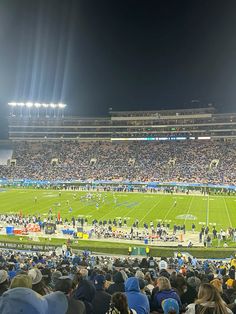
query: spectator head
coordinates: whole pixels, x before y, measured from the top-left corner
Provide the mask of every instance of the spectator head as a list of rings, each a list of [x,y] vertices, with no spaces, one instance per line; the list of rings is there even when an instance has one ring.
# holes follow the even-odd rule
[[[18,287],[19,289],[19,287],[32,289],[32,277],[28,276],[30,275],[24,274],[20,274],[16,276],[12,279],[10,286],[10,289],[16,288]]]
[[[159,291],[166,290],[170,290],[171,288],[170,282],[169,279],[163,276],[161,278],[160,276],[157,280],[157,286],[159,287]]]
[[[144,279],[138,278],[140,290],[144,290],[144,289],[146,285],[146,283]]]
[[[201,283],[201,281],[198,277],[194,276],[190,277],[187,279],[187,284],[191,287],[195,289],[197,291],[198,291]]]
[[[160,261],[158,267],[159,265],[159,269],[160,271],[164,269],[165,270],[167,270],[168,266],[167,262],[164,260],[162,260]]]
[[[141,270],[137,270],[135,274],[135,278],[136,277],[139,279],[144,279],[144,277],[145,277],[143,272]]]
[[[96,290],[103,290],[104,288],[104,287],[106,280],[104,276],[102,275],[96,275],[94,279],[94,283]]]
[[[28,272],[28,274],[32,279],[32,285],[35,285],[41,282],[42,279],[42,275],[41,271],[37,268],[32,268],[34,269],[30,269]]]
[[[124,281],[128,279],[128,277],[125,271],[123,270],[121,270],[120,273],[121,273],[124,280]]]
[[[216,313],[227,313],[225,304],[220,295],[217,289],[212,285],[208,283],[203,283],[205,284],[201,284],[198,294],[198,298],[196,302],[197,304],[201,304],[209,302],[214,302],[214,309]]]
[[[223,291],[222,286],[222,282],[217,278],[213,280],[209,283],[212,285],[217,289],[219,293],[222,293]]]
[[[121,313],[128,314],[129,312],[129,310],[127,298],[125,294],[120,292],[117,292],[113,294],[111,298],[111,311],[108,313]]]
[[[57,270],[53,272],[51,278],[51,284],[53,287],[54,288],[59,278],[62,277],[62,273],[59,271]]]
[[[230,280],[229,278],[226,282],[227,289],[231,289],[233,286],[234,280],[230,278]]]
[[[61,277],[57,280],[57,281],[55,285],[55,291],[60,291],[64,293],[65,294],[69,294],[72,290],[73,283],[71,279],[67,276],[63,276]]]
[[[178,303],[175,299],[171,298],[169,298],[162,301],[162,307],[164,314],[179,314],[179,307]]]
[[[80,273],[80,278],[83,280],[87,280],[88,278],[88,270],[84,268],[82,268],[81,270],[80,268],[79,275]]]
[[[7,313],[15,314],[19,313],[24,314],[33,314],[31,313],[40,314],[49,314],[53,313],[60,314],[65,314],[67,310],[68,306],[68,302],[66,297],[63,293],[59,292],[52,293],[44,297],[40,297],[37,293],[30,289],[26,288],[21,288],[17,288],[11,289],[5,292],[2,296],[0,300],[0,313],[3,314],[9,314]]]

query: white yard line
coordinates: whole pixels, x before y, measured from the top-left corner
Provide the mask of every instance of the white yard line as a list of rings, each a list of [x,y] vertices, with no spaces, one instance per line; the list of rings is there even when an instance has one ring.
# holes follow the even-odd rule
[[[209,222],[209,196],[208,194],[207,202],[207,206],[206,219],[206,226],[208,226]]]
[[[186,217],[184,221],[184,224],[186,224],[187,216],[189,213],[193,199],[193,195],[190,200],[190,201],[187,213],[186,212]]]
[[[142,219],[141,218],[140,222],[144,221],[144,220],[156,206],[160,204],[160,202],[164,199],[162,196],[162,198],[158,200],[155,204],[156,205],[154,205],[147,211],[146,215],[144,215]]]
[[[229,222],[231,228],[232,226],[232,222],[230,218],[227,204],[224,197],[223,196],[224,203],[226,210],[227,215]]]

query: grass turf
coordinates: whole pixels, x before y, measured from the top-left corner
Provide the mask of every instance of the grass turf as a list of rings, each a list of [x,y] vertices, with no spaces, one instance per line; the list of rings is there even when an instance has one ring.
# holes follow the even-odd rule
[[[53,190],[20,189],[2,189],[0,193],[0,213],[20,213],[21,210],[24,215],[39,215],[43,218],[48,216],[49,209],[52,208],[54,216],[60,211],[61,217],[70,219],[79,216],[88,219],[89,223],[95,218],[99,220],[107,220],[121,217],[122,219],[127,218],[127,223],[130,227],[136,218],[139,220],[139,224],[142,228],[144,222],[148,223],[152,220],[156,226],[157,221],[162,221],[170,223],[171,227],[175,224],[180,225],[185,224],[188,231],[194,221],[196,226],[196,230],[200,230],[202,224],[211,226],[216,224],[216,229],[232,227],[236,227],[236,196],[216,196],[165,194],[125,193],[100,192],[101,196],[100,201],[96,192],[90,193],[95,196],[90,200],[85,199],[86,192],[62,191],[60,196],[59,191]],[[71,206],[72,212],[68,211]],[[95,204],[99,204],[98,209]],[[76,198],[73,197],[76,193]]]

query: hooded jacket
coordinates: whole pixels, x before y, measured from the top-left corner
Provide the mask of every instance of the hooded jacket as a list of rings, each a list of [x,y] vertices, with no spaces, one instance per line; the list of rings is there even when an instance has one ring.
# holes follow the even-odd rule
[[[150,307],[149,302],[147,296],[143,293],[140,292],[139,283],[138,278],[135,277],[131,277],[126,280],[125,285],[125,291],[128,301],[129,308],[134,309],[137,313],[138,314],[146,314],[150,313]]]
[[[83,301],[86,309],[86,313],[89,314],[94,314],[95,312],[93,307],[92,302],[95,296],[95,288],[93,284],[87,280],[81,280],[78,285],[75,291],[73,296],[76,300],[80,300]]]

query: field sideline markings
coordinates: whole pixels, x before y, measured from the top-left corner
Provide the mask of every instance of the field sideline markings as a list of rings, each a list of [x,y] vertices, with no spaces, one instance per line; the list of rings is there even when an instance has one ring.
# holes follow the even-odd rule
[[[155,204],[155,205],[150,208],[140,221],[141,222],[145,219],[156,206],[160,204],[160,202],[165,198],[160,198],[162,199],[158,199],[158,200]]]
[[[230,218],[227,204],[224,197],[223,196],[224,203],[226,210],[227,215],[230,225],[230,227],[232,227],[232,223]]]

